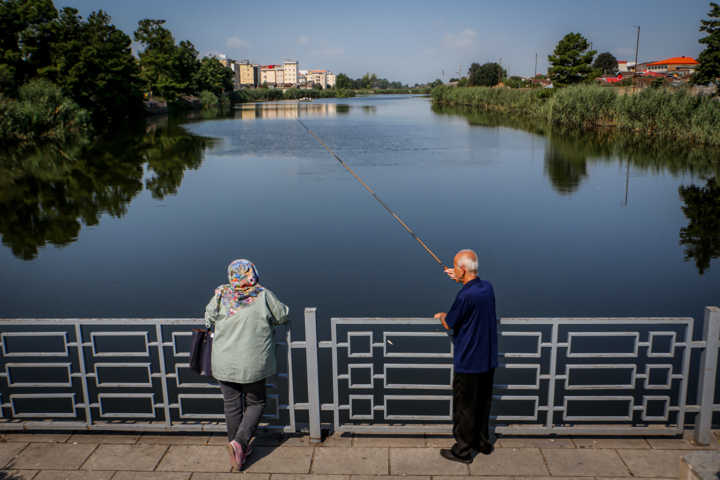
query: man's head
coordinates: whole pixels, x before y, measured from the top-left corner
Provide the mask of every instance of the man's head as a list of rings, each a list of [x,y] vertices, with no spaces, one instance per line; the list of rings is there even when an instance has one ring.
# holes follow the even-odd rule
[[[453,273],[458,281],[464,284],[476,278],[477,278],[478,266],[478,258],[474,251],[468,249],[464,249],[457,253],[454,259],[454,266]]]

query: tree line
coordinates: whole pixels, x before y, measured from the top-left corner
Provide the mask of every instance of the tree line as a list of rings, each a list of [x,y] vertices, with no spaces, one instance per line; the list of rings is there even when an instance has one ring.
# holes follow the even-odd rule
[[[52,136],[70,128],[82,130],[91,126],[102,127],[119,120],[143,115],[143,98],[153,94],[171,102],[184,94],[196,94],[205,90],[218,94],[232,89],[234,73],[215,58],[200,58],[191,41],[176,42],[170,31],[162,26],[163,21],[146,19],[139,22],[133,38],[144,47],[138,59],[132,54],[130,37],[111,23],[111,17],[101,9],[83,19],[75,8],[65,7],[58,12],[51,0],[1,0],[0,5],[0,114],[0,142],[12,140],[30,140],[34,137]]]
[[[386,79],[379,79],[375,73],[371,73],[367,72],[363,77],[354,80],[344,73],[339,73],[336,77],[335,89],[344,90],[384,89],[407,89],[409,85],[404,85],[400,82],[395,81],[391,82]]]

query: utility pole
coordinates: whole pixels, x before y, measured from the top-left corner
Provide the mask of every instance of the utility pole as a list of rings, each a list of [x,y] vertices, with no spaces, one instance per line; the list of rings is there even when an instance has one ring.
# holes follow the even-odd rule
[[[502,62],[502,58],[500,58],[500,62],[499,65],[500,67],[498,73],[498,84],[500,83],[502,68],[501,66]]]
[[[593,42],[590,42],[590,51],[594,50],[593,49]]]
[[[536,56],[535,61],[535,77],[537,77],[537,53],[534,55]]]
[[[635,91],[635,88],[637,80],[638,68],[638,63],[637,65],[638,57],[639,42],[640,30],[640,26],[636,26],[634,25],[632,26],[638,28],[637,37],[636,51],[635,62],[634,70],[633,83],[633,88],[632,92],[634,95]]]

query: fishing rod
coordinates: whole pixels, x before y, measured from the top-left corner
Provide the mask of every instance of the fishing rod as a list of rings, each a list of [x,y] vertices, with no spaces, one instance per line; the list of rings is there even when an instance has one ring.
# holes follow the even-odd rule
[[[283,105],[286,111],[294,118],[314,137],[351,173],[378,201],[422,246],[446,271],[448,269],[442,262],[418,237],[388,206],[385,202],[362,181],[345,162],[341,159],[321,140],[296,116],[289,112],[286,106]]]

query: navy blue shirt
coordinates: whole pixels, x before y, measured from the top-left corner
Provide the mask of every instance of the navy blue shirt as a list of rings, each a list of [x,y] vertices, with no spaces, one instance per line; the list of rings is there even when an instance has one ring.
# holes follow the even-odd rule
[[[495,299],[493,287],[490,283],[477,278],[464,285],[458,294],[445,320],[448,327],[454,329],[454,356],[455,372],[472,374],[485,372],[498,366],[497,319],[495,309]]]

